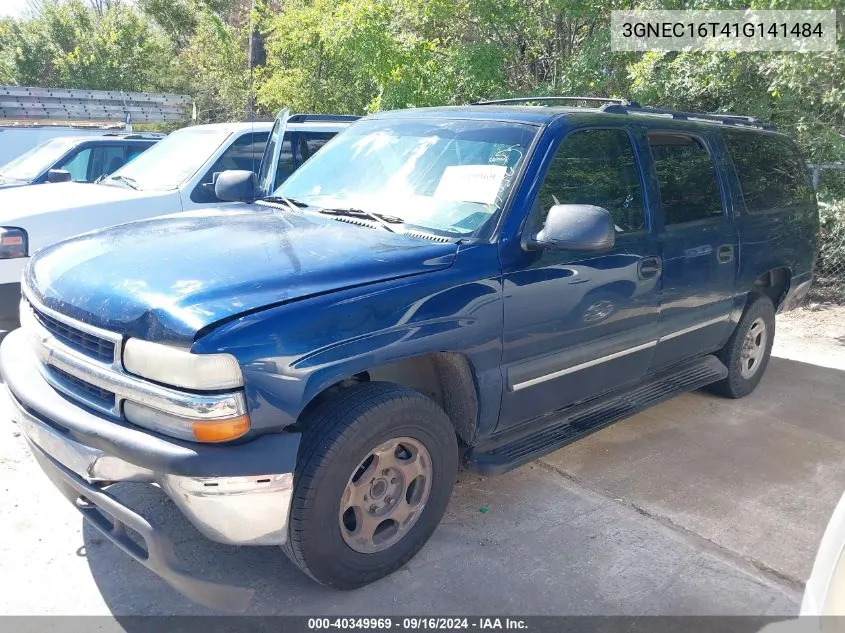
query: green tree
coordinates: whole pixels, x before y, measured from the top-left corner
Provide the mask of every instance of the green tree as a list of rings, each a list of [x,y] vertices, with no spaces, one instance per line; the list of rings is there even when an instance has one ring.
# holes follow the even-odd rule
[[[166,65],[170,54],[168,42],[134,10],[125,5],[112,5],[100,14],[79,0],[68,0],[64,2],[44,3],[40,14],[31,19],[7,21],[8,33],[4,39],[9,49],[16,80],[24,85],[113,90],[151,90],[158,85],[162,66]]]
[[[212,11],[202,11],[196,17],[197,23],[185,46],[179,53],[174,65],[174,89],[192,95],[195,100],[197,111],[197,122],[201,123],[218,121],[241,120],[245,117],[249,87],[248,83],[246,43],[248,35],[247,29],[228,26]]]
[[[15,40],[13,32],[13,21],[6,19],[0,19],[0,84],[16,84],[18,80],[17,68],[15,58]]]

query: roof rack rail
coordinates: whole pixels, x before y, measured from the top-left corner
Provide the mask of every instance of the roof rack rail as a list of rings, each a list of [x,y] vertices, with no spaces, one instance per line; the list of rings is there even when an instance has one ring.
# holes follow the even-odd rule
[[[358,120],[361,116],[355,115],[324,114],[300,113],[289,115],[288,122],[291,123],[318,122],[353,122]]]
[[[103,134],[103,136],[114,136],[129,140],[146,139],[157,139],[164,138],[167,134],[156,132],[136,132],[114,131],[108,131]]]
[[[469,104],[472,105],[511,104],[518,103],[543,102],[573,102],[586,101],[624,106],[640,107],[638,103],[630,101],[626,99],[582,96],[539,96],[535,97],[523,97],[509,98],[490,100],[480,100]]]
[[[600,108],[601,111],[611,113],[650,116],[670,117],[677,120],[689,120],[719,123],[725,125],[735,125],[773,131],[777,128],[772,124],[753,117],[729,114],[688,112],[644,106],[636,104],[606,104]]]
[[[168,136],[164,133],[154,132],[135,132],[126,135],[125,138],[130,140],[141,139],[160,139]]]

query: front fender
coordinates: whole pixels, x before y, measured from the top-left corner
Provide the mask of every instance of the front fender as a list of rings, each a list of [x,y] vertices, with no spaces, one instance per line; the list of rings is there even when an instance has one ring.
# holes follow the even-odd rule
[[[412,357],[438,352],[463,353],[474,370],[478,391],[480,432],[493,429],[497,421],[502,388],[500,365],[503,317],[501,276],[495,244],[464,245],[450,268],[406,278],[325,294],[246,315],[212,330],[194,343],[193,350],[198,353],[226,352],[237,357],[242,367],[253,429],[270,430],[293,424],[307,404],[329,386],[367,369]]]

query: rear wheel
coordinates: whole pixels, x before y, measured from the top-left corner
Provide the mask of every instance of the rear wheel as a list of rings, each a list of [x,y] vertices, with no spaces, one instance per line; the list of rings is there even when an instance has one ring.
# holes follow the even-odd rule
[[[304,430],[298,460],[285,554],[303,571],[322,584],[340,589],[351,589],[370,583],[399,569],[421,549],[439,523],[448,503],[458,466],[457,440],[450,420],[437,404],[416,391],[388,383],[370,382],[345,389],[317,405],[303,423]]]
[[[728,369],[728,377],[711,385],[710,389],[716,393],[731,398],[741,398],[751,393],[761,380],[769,361],[775,333],[775,310],[770,298],[762,295],[752,295],[733,334],[717,355]]]

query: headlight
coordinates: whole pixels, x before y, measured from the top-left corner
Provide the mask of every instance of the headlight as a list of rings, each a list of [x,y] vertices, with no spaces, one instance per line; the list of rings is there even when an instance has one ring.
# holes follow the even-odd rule
[[[0,260],[7,259],[24,258],[28,256],[28,236],[25,230],[17,227],[0,227]]]
[[[123,404],[123,413],[128,421],[151,430],[170,436],[193,441],[208,442],[220,442],[233,440],[246,434],[250,428],[250,420],[246,415],[216,420],[192,420],[170,414],[127,400]]]
[[[123,363],[126,370],[131,373],[166,385],[195,390],[220,390],[237,388],[243,386],[243,379],[237,359],[228,354],[194,354],[188,351],[161,344],[130,338],[125,345],[123,353]]]

